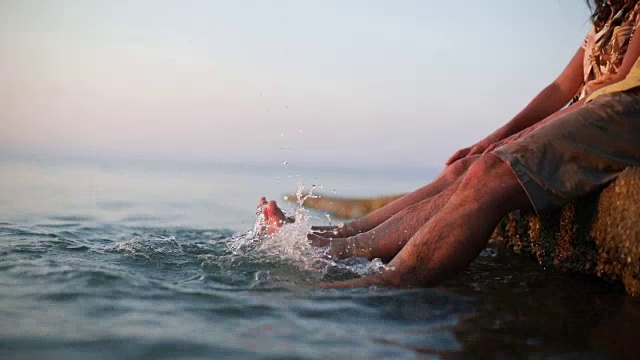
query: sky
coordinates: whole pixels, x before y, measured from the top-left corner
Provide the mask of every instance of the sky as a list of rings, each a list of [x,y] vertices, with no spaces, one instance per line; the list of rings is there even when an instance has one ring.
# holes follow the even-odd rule
[[[0,151],[16,154],[56,154],[65,156],[164,159],[182,161],[206,161],[307,164],[440,166],[458,148],[473,144],[510,119],[566,66],[589,30],[588,9],[582,0],[464,0],[460,1],[402,0],[231,1],[157,0],[1,0],[0,5]]]

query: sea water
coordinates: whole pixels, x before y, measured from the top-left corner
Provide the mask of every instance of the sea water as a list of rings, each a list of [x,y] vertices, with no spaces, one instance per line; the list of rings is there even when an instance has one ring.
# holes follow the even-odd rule
[[[640,305],[618,288],[599,281],[542,268],[528,258],[512,256],[495,247],[483,252],[464,274],[434,289],[320,289],[318,283],[357,277],[377,272],[385,265],[378,260],[355,259],[335,260],[323,249],[315,249],[308,245],[305,235],[312,224],[339,223],[323,214],[304,210],[299,203],[287,203],[281,196],[299,189],[340,196],[374,196],[410,191],[434,177],[435,172],[424,169],[347,169],[277,164],[271,166],[244,164],[189,164],[157,162],[4,158],[0,164],[0,359],[15,359],[306,358],[313,359],[342,358],[538,357],[569,358],[633,357],[639,337]],[[298,220],[274,236],[255,237],[256,205],[260,195],[276,200]]]

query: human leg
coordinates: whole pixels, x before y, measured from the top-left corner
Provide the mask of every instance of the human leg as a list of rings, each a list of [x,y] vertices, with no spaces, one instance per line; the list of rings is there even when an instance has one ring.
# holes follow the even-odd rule
[[[390,264],[390,269],[378,275],[356,280],[324,285],[328,287],[366,286],[377,284],[400,286],[430,285],[462,269],[469,264],[486,243],[499,220],[511,210],[533,208],[539,213],[599,189],[611,182],[628,166],[640,166],[640,146],[637,139],[640,135],[640,90],[604,95],[583,107],[565,115],[522,138],[481,157],[470,169],[456,192],[443,209],[418,231]]]
[[[322,284],[326,287],[360,287],[374,285],[399,286],[408,286],[431,285],[465,268],[486,245],[498,222],[510,211],[529,208],[530,204],[527,196],[515,175],[508,165],[491,154],[485,154],[471,168],[445,206],[413,235],[407,244],[389,264],[387,269],[379,274],[350,281]]]
[[[349,222],[341,226],[317,226],[312,228],[312,231],[319,236],[331,238],[345,238],[363,233],[373,229],[377,226],[383,223],[399,212],[408,207],[438,194],[445,190],[463,176],[479,155],[474,156],[462,159],[450,165],[443,170],[434,181],[414,191],[363,217]]]
[[[351,237],[330,239],[317,236],[309,233],[309,238],[314,246],[330,246],[332,254],[339,258],[346,258],[354,256],[364,257],[369,259],[378,258],[388,261],[399,252],[416,232],[445,205],[457,189],[462,180],[458,180],[442,192],[432,197],[426,199],[416,204],[411,205],[395,214],[388,220],[371,230]]]

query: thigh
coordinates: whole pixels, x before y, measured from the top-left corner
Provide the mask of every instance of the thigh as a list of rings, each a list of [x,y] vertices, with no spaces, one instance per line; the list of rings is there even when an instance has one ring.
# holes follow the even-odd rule
[[[549,207],[559,206],[569,200],[599,189],[613,180],[628,166],[640,166],[640,95],[634,92],[604,95],[590,103],[534,131],[521,139],[496,149],[492,153],[510,165],[531,201],[536,211],[539,212]]]

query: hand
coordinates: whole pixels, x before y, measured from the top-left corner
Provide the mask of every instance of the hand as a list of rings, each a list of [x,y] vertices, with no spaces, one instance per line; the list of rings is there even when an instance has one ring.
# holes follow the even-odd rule
[[[519,139],[522,136],[512,136],[497,142],[495,142],[486,148],[483,152],[483,154],[486,154],[504,145],[515,141]]]
[[[505,143],[504,139],[503,141],[496,142],[487,147],[483,152],[483,154],[489,153],[495,149],[505,144]]]
[[[483,153],[489,153],[495,149],[507,144],[514,142],[524,137],[537,129],[549,121],[545,120],[528,128],[510,136],[504,139],[493,143],[485,149]]]
[[[481,141],[470,147],[464,148],[459,150],[455,153],[447,160],[446,165],[450,165],[456,161],[466,157],[478,154],[482,154],[490,145],[495,142],[490,138],[486,138]]]

